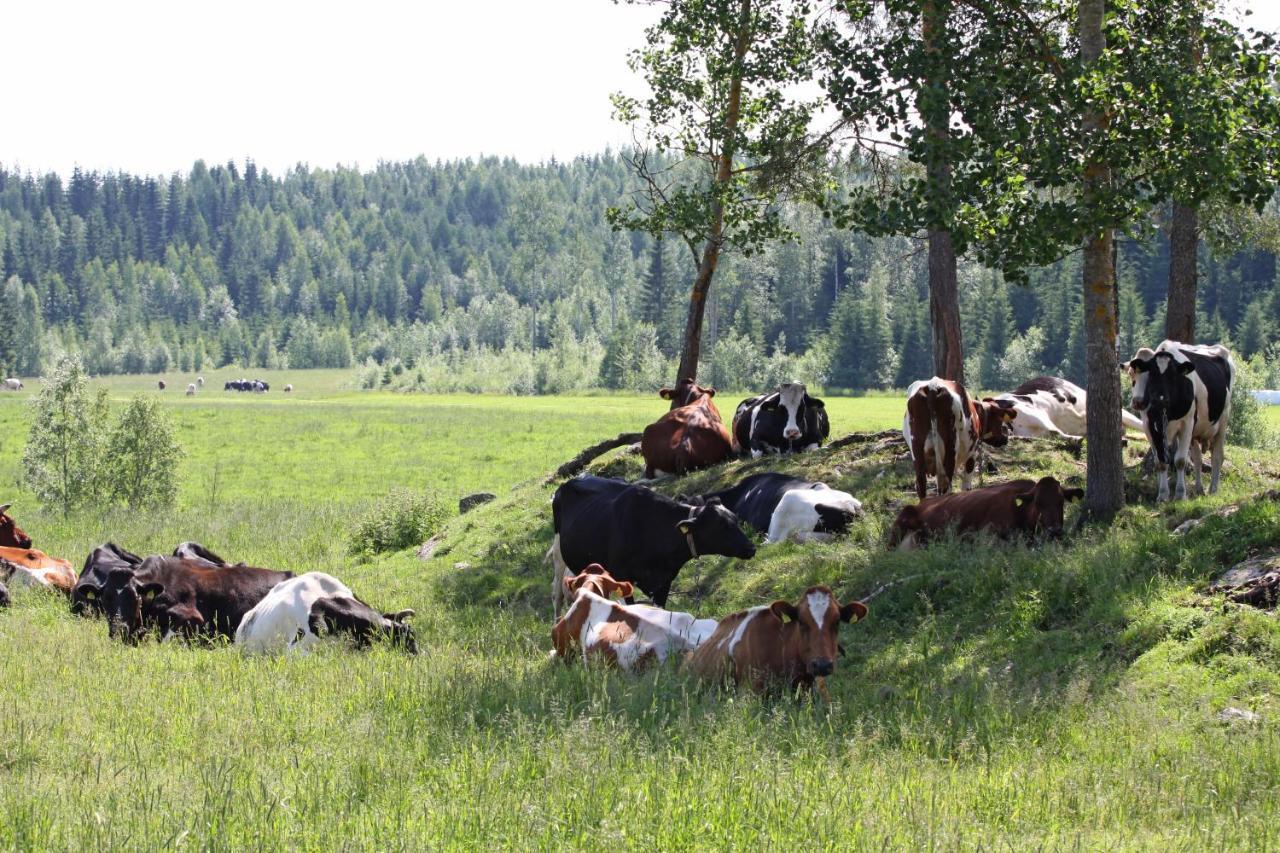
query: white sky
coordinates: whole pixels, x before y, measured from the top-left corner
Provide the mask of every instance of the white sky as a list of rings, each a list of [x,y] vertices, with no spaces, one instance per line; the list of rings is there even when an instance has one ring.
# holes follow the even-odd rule
[[[0,135],[0,164],[67,175],[72,167],[160,174],[187,170],[198,157],[212,164],[248,158],[278,174],[298,161],[326,167],[341,163],[370,168],[380,160],[452,159],[491,153],[534,162],[615,148],[629,140],[628,129],[612,121],[609,93],[639,88],[626,63],[626,52],[642,43],[642,30],[657,12],[601,0],[366,0],[356,3],[226,0],[216,5],[175,0],[29,0],[9,5],[4,14],[5,120]],[[1243,0],[1256,11],[1248,23],[1257,28],[1280,30],[1280,0]]]

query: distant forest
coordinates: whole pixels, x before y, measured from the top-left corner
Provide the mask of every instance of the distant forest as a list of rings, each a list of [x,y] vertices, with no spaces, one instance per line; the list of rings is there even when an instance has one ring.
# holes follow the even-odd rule
[[[160,178],[76,171],[68,178],[0,171],[0,363],[6,375],[37,376],[59,351],[79,351],[90,373],[191,372],[233,364],[245,368],[357,368],[360,384],[422,389],[545,393],[594,387],[652,389],[671,380],[694,267],[687,247],[609,229],[605,209],[623,202],[633,185],[624,157],[607,154],[533,166],[498,159],[382,164],[374,170],[295,168],[279,178],[251,163],[209,167],[198,161],[188,175]],[[832,389],[896,388],[932,373],[925,257],[919,242],[836,230],[811,208],[787,211],[799,241],[772,246],[758,256],[726,256],[710,295],[701,379],[732,390],[754,389],[794,377]],[[1039,372],[1084,378],[1080,254],[1034,273],[1028,286],[1009,285],[995,272],[961,261],[960,278],[966,372],[985,388],[1002,388]],[[1200,338],[1231,343],[1245,357],[1266,353],[1280,338],[1280,292],[1275,254],[1247,248],[1217,257],[1201,244]],[[1153,225],[1149,242],[1122,241],[1118,252],[1122,354],[1162,339],[1168,270],[1168,234]]]

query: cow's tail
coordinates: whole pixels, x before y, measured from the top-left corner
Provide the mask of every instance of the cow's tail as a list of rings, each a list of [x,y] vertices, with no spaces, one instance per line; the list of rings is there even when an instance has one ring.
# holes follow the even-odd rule
[[[925,446],[932,446],[935,468],[939,475],[943,473],[946,454],[946,445],[937,414],[940,406],[945,405],[949,410],[952,406],[951,394],[948,389],[938,386],[931,381],[926,390],[927,395],[929,418],[929,431],[925,438]]]
[[[544,565],[550,563],[553,568],[552,590],[553,612],[553,623],[559,620],[561,607],[565,597],[564,578],[568,573],[568,568],[562,555],[560,543],[560,535],[556,533],[553,542],[544,558]]]

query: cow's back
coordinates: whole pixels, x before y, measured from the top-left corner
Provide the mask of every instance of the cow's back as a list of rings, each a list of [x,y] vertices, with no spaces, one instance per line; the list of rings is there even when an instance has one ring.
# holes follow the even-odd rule
[[[1179,349],[1195,368],[1195,377],[1204,386],[1207,420],[1197,419],[1196,433],[1201,435],[1214,433],[1216,425],[1224,419],[1224,415],[1229,415],[1230,392],[1234,379],[1234,365],[1227,350],[1222,346],[1206,347],[1191,347],[1183,346]]]
[[[925,498],[916,505],[903,508],[893,526],[890,540],[894,545],[912,531],[935,533],[954,525],[960,531],[974,531],[986,529],[1001,535],[1009,533],[1015,528],[1017,519],[1013,504],[1014,496],[1031,491],[1036,484],[1033,480],[1022,479],[974,490]]]

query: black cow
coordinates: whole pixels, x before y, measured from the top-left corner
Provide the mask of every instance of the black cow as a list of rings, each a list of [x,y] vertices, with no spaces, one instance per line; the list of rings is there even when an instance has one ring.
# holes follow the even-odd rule
[[[683,564],[705,553],[749,559],[755,555],[755,547],[740,528],[737,517],[717,500],[698,503],[678,502],[643,486],[600,477],[586,476],[567,481],[557,489],[552,501],[555,538],[548,557],[556,568],[553,583],[553,605],[557,619],[564,594],[563,575],[575,575],[591,563],[601,563],[616,580],[629,581],[647,593],[658,607],[664,607],[673,581]]]
[[[101,615],[105,612],[102,603],[101,592],[111,572],[118,570],[134,571],[143,562],[142,558],[113,543],[108,542],[98,546],[88,555],[78,579],[70,593],[70,606],[73,613],[83,616]]]
[[[6,585],[2,582],[0,582],[0,610],[10,606],[10,597]]]
[[[1160,464],[1158,500],[1169,500],[1169,471],[1176,470],[1177,480],[1175,498],[1184,500],[1187,496],[1185,470],[1188,461],[1195,468],[1198,491],[1203,492],[1201,465],[1203,448],[1210,448],[1212,455],[1210,494],[1218,490],[1231,404],[1231,390],[1235,377],[1235,368],[1229,350],[1219,345],[1208,346],[1188,345],[1166,339],[1154,351],[1144,347],[1138,351],[1128,365],[1133,384],[1132,407],[1142,415],[1143,428]]]
[[[233,638],[240,621],[278,583],[293,577],[292,573],[243,566],[213,567],[202,561],[153,556],[145,559],[136,570],[123,569],[111,570],[103,587],[90,590],[100,597],[109,622],[109,635],[135,645],[151,627],[158,628],[162,636],[181,634],[188,636],[200,634]]]
[[[738,406],[733,419],[733,440],[737,452],[758,457],[766,452],[784,453],[817,449],[829,435],[830,425],[823,401],[808,394],[805,384],[792,382],[779,385],[776,391],[744,400]]]
[[[731,510],[744,522],[767,536],[769,542],[781,542],[791,538],[798,541],[827,539],[832,535],[846,533],[851,522],[862,513],[861,503],[848,493],[782,473],[767,472],[749,476],[730,488],[704,496],[704,500],[718,500]]]

